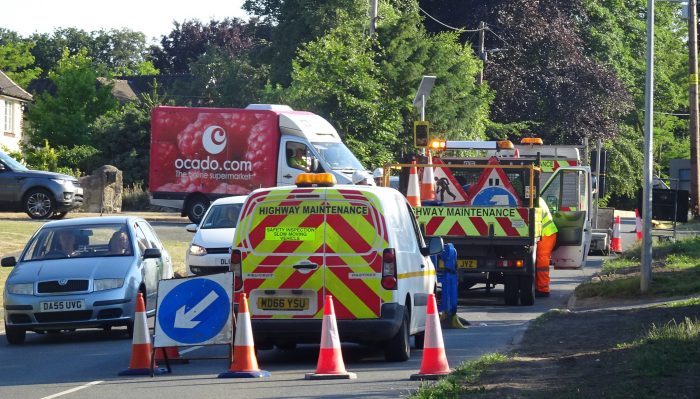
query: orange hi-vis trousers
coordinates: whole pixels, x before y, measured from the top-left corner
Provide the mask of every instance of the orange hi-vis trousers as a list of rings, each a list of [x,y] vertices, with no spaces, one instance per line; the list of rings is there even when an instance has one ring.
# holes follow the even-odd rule
[[[557,233],[547,236],[542,236],[537,246],[536,259],[536,290],[542,292],[546,293],[550,292],[549,284],[550,280],[549,275],[551,253],[556,243]]]

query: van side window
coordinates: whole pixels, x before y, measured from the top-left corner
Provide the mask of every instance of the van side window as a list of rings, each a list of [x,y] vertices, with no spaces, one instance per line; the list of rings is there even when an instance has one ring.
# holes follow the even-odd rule
[[[412,252],[415,250],[414,241],[409,239],[412,234],[407,217],[410,215],[406,215],[406,210],[400,206],[398,201],[395,206],[385,206],[384,209],[385,216],[387,220],[388,229],[394,233],[398,239],[396,241],[396,250],[402,252]]]
[[[299,169],[308,173],[310,169],[308,153],[308,148],[303,143],[290,142],[286,142],[286,149],[285,147],[287,162],[288,166],[292,168]]]
[[[413,232],[416,238],[416,241],[420,249],[426,245],[420,229],[417,223],[415,216],[412,209],[410,205],[406,204],[409,215],[409,218],[413,227]]]

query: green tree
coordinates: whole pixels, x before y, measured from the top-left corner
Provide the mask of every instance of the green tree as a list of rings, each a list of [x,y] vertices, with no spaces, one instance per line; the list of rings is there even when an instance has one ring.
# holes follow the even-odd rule
[[[55,86],[55,95],[47,92],[37,96],[34,106],[30,108],[27,117],[31,124],[31,143],[40,144],[46,139],[55,146],[69,146],[90,144],[92,139],[92,132],[90,126],[97,118],[111,110],[116,108],[117,103],[111,92],[111,85],[100,84],[97,78],[101,75],[94,67],[92,61],[85,50],[81,50],[75,55],[70,55],[66,48],[56,68],[49,73],[49,78]]]
[[[99,164],[110,164],[115,166],[123,172],[123,182],[126,187],[135,184],[144,184],[148,181],[150,137],[150,107],[140,103],[128,103],[118,109],[113,110],[100,117],[92,124],[94,144],[100,151],[100,156],[95,162]]]
[[[40,68],[35,66],[35,60],[31,53],[34,43],[23,40],[14,32],[0,28],[0,69],[17,84],[26,89],[30,81],[38,77],[41,72]]]

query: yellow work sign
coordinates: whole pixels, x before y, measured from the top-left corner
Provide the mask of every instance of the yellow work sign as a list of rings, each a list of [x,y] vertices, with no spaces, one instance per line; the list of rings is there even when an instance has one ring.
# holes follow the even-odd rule
[[[315,241],[315,236],[316,228],[312,227],[266,227],[265,232],[265,240],[272,241]]]
[[[692,85],[698,85],[699,81],[699,75],[697,74],[689,74],[689,84]]]

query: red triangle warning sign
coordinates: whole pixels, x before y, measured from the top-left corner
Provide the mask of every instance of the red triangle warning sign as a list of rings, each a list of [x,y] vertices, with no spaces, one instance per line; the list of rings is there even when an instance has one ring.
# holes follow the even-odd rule
[[[495,167],[497,168],[485,168],[481,174],[478,181],[470,187],[466,194],[468,199],[468,205],[475,206],[504,206],[521,207],[521,202],[520,198],[506,174],[504,169]],[[496,157],[491,157],[487,164],[490,165],[499,165],[500,163]]]
[[[447,167],[441,167],[437,165],[446,165],[437,157],[433,157],[435,188],[436,190],[436,199],[446,205],[467,205],[467,195],[461,186]]]

